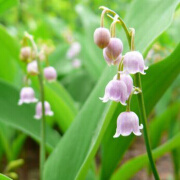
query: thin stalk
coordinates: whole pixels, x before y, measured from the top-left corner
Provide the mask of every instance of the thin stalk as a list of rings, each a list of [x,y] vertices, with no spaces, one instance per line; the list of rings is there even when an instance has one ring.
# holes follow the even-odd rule
[[[45,110],[44,101],[45,103],[44,91],[43,78],[42,71],[39,58],[38,57],[38,49],[35,42],[34,41],[33,37],[30,35],[28,35],[29,38],[32,44],[34,50],[36,54],[36,60],[38,65],[38,69],[39,73],[38,76],[40,91],[40,97],[42,105],[42,115],[40,131],[41,133],[40,152],[40,179],[42,180],[43,176],[43,172],[45,160],[46,153],[45,150]]]
[[[148,156],[151,167],[155,180],[160,180],[155,164],[153,158],[150,144],[149,139],[147,128],[147,119],[145,107],[144,102],[143,93],[140,93],[136,96],[138,97],[138,101],[140,113],[141,120],[143,125],[143,132],[145,133],[143,133],[145,141],[146,149]],[[138,88],[142,89],[141,80],[141,78],[139,73],[138,73],[134,75],[135,79],[135,83]]]

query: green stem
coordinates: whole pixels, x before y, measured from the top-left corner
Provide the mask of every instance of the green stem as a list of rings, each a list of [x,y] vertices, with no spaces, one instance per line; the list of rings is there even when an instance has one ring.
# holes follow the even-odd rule
[[[138,97],[138,101],[140,113],[141,120],[143,125],[144,136],[146,147],[147,152],[149,160],[155,180],[160,180],[155,164],[153,158],[150,144],[149,139],[147,128],[147,119],[145,107],[144,102],[143,93],[140,93],[136,96]],[[140,74],[138,73],[134,75],[135,79],[135,85],[141,89],[142,89],[141,80]]]
[[[40,132],[41,130],[41,134],[40,151],[40,179],[42,180],[43,178],[43,172],[45,160],[46,153],[45,150],[45,108],[44,104],[45,100],[44,93],[43,76],[41,67],[39,58],[38,57],[38,49],[35,42],[34,41],[33,37],[31,35],[27,35],[29,38],[32,44],[34,50],[36,54],[36,59],[38,66],[38,70],[39,72],[38,77],[40,89],[40,96],[42,97],[40,97],[42,105],[42,112],[41,127]]]

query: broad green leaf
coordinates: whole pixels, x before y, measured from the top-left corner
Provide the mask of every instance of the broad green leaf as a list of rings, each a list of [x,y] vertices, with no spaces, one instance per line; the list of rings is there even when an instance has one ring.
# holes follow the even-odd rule
[[[54,117],[60,128],[64,133],[68,128],[72,122],[75,117],[77,113],[77,108],[76,110],[75,105],[71,97],[70,96],[61,84],[57,82],[54,82],[49,84],[47,83],[45,87],[45,97],[48,102],[50,102],[52,108],[54,112]]]
[[[11,36],[7,33],[5,28],[4,27],[0,25],[0,53],[0,78],[12,83],[17,84],[18,80],[20,80],[22,73],[17,62],[19,59],[19,46]]]
[[[95,88],[85,104],[67,132],[61,141],[57,146],[56,150],[52,154],[45,165],[44,178],[46,180],[50,179],[54,180],[59,179],[84,179],[90,164],[98,148],[107,127],[110,121],[114,111],[117,105],[114,103],[108,114],[105,120],[106,113],[110,104],[104,104],[97,98],[103,95],[105,86],[110,79],[112,79],[116,72],[116,70],[108,67],[105,70]],[[151,92],[156,94],[157,97],[155,99],[151,104],[152,108],[159,99],[170,84],[178,74],[178,65],[177,57],[175,57],[176,62],[174,67],[173,63],[173,74],[171,68],[167,68],[171,70],[171,71],[161,73],[162,77],[160,82],[155,74],[150,74],[150,70],[146,80],[150,78],[153,82],[148,80],[149,84],[147,88],[152,88]],[[149,37],[153,41],[159,34],[154,25],[149,23],[149,26],[141,27],[135,27],[137,33],[142,27],[146,34],[152,30]],[[150,46],[146,39],[141,46],[138,47],[141,52],[144,48]],[[142,11],[128,11],[134,15],[132,15],[133,19],[129,20],[129,24],[133,20],[136,15]],[[146,12],[142,15],[151,19],[152,13]],[[162,86],[161,82],[165,77],[168,83],[164,86]],[[151,85],[156,79],[159,83],[156,88]],[[162,20],[160,17],[160,19],[156,18],[153,22],[160,24]],[[171,5],[165,8],[166,10],[169,8],[175,9],[175,4]],[[142,40],[142,37],[138,36],[136,37],[137,43]],[[173,59],[168,58],[168,61],[162,63],[169,66],[169,61]],[[162,32],[166,27],[160,25],[159,28]],[[151,70],[154,72],[156,69],[155,65]],[[156,93],[157,89],[161,93]],[[170,12],[169,16],[173,16]],[[71,169],[71,173],[69,173],[69,169]],[[157,11],[160,6],[157,6]],[[161,15],[157,13],[157,16]],[[135,2],[138,4],[138,1]],[[55,172],[52,174],[51,172]],[[58,170],[61,169],[61,171]]]
[[[2,174],[0,174],[0,180],[12,180],[12,179]]]
[[[147,154],[145,154],[134,158],[128,161],[124,164],[121,167],[112,177],[111,180],[118,180],[122,178],[123,176],[123,180],[127,180],[131,178],[132,176],[149,163]],[[179,142],[180,134],[179,132],[177,135],[176,135],[171,139],[165,143],[154,150],[152,151],[154,159],[157,159],[165,154],[165,153],[170,151],[180,146],[180,140]]]
[[[40,141],[40,121],[38,121],[33,118],[35,111],[35,105],[31,105],[33,104],[19,106],[17,105],[19,98],[19,93],[17,89],[16,89],[11,85],[2,81],[0,81],[0,95],[1,93],[0,100],[0,121],[13,127],[24,132],[26,134],[39,141]],[[46,137],[47,139],[47,144],[50,149],[53,149],[56,144],[59,140],[59,136],[57,132],[47,127]]]
[[[0,14],[1,14],[10,8],[18,4],[18,0],[0,0]]]
[[[179,44],[175,51],[168,57],[162,61],[153,65],[147,70],[147,74],[144,76],[142,76],[142,82],[144,95],[145,105],[147,114],[148,116],[154,106],[162,96],[180,72],[179,65],[180,65],[180,61],[177,59],[180,59],[180,44]],[[120,112],[123,111],[122,106],[119,106],[117,111],[116,112],[113,117],[113,121],[111,121],[106,132],[103,140],[102,161],[102,179],[109,179],[109,178],[123,156],[126,150],[129,146],[132,141],[134,136],[124,137],[122,137],[115,139],[113,137],[116,127],[116,120]],[[132,108],[130,108],[138,114],[138,108],[136,98],[132,98]],[[162,82],[166,82],[167,83],[162,83]],[[161,76],[158,75],[161,74]]]

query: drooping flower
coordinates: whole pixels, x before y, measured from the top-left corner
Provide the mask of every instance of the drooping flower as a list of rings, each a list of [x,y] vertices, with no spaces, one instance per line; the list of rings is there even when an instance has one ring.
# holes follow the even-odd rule
[[[57,74],[55,68],[51,66],[47,66],[49,67],[44,68],[44,76],[46,79],[47,80],[50,82],[55,81],[57,77]]]
[[[118,38],[111,38],[109,43],[108,45],[104,50],[104,52],[108,58],[115,60],[116,60],[121,53],[122,53],[123,49],[123,45],[122,41]]]
[[[139,127],[139,120],[138,116],[133,112],[131,111],[129,112],[122,112],[118,117],[117,122],[117,126],[115,135],[112,137],[116,138],[120,136],[120,135],[125,136],[127,136],[131,134],[132,133],[133,133],[137,136],[140,136],[142,133],[140,131],[142,128],[143,130],[143,126],[142,123]]]
[[[37,61],[35,60],[33,61],[29,63],[28,62],[27,69],[28,74],[32,75],[36,75],[40,72],[38,72],[38,68]]]
[[[121,102],[121,104],[126,105],[127,93],[127,89],[126,85],[123,81],[119,80],[111,80],[107,85],[105,89],[105,92],[104,97],[100,98],[100,100],[104,101],[102,102],[106,102],[110,100],[118,102]]]
[[[127,90],[127,99],[128,99],[133,90],[133,81],[132,77],[128,74],[123,73],[121,74],[120,75],[120,80],[121,80],[126,84]],[[117,75],[115,75],[113,79],[117,79]]]
[[[94,33],[94,41],[97,46],[102,49],[104,48],[109,44],[110,40],[110,33],[108,29],[103,27],[99,27],[101,28],[97,28]]]
[[[36,113],[34,117],[36,119],[40,119],[42,116],[42,102],[38,102],[36,106]],[[50,104],[46,101],[44,102],[45,110],[45,115],[49,116],[53,116],[54,112],[53,114],[53,110],[52,112],[51,109]]]
[[[74,57],[80,53],[81,49],[81,44],[78,42],[73,42],[68,50],[66,55],[68,59],[69,58],[70,59]]]
[[[25,61],[29,59],[31,55],[31,48],[28,46],[24,47],[22,47],[20,53],[20,59],[23,61]]]
[[[111,58],[109,58],[106,54],[105,49],[103,49],[103,54],[104,58],[106,61],[108,65],[118,65],[120,62],[122,58],[122,57],[121,53],[115,60]]]
[[[34,90],[30,87],[23,87],[21,90],[20,95],[20,99],[18,103],[18,105],[22,105],[24,103],[28,103],[26,104],[30,103],[33,103],[38,101],[35,97],[35,95]]]
[[[124,67],[124,71],[128,73],[133,74],[140,72],[141,74],[145,74],[144,70],[146,70],[149,68],[145,66],[143,57],[141,53],[137,51],[131,51],[129,52],[128,52],[125,54],[123,63]]]

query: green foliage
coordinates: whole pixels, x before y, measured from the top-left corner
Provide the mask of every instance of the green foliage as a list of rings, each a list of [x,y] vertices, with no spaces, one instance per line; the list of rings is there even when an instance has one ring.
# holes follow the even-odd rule
[[[0,180],[12,180],[12,179],[2,174],[0,174]]]
[[[24,132],[24,133],[29,135],[35,139],[39,141],[40,139],[40,121],[36,121],[33,117],[35,112],[33,106],[34,105],[25,105],[19,106],[17,105],[19,97],[19,93],[17,89],[16,89],[11,85],[2,81],[0,83],[0,94],[1,94],[0,98],[0,102],[1,106],[0,111],[1,116],[0,117],[0,121],[13,127]],[[59,136],[56,131],[53,130],[48,127],[47,128],[47,143],[46,141],[47,146],[51,149],[53,149],[56,144],[59,140]],[[9,96],[12,95],[14,96]]]
[[[10,8],[18,4],[18,0],[0,0],[0,14],[1,14]]]

